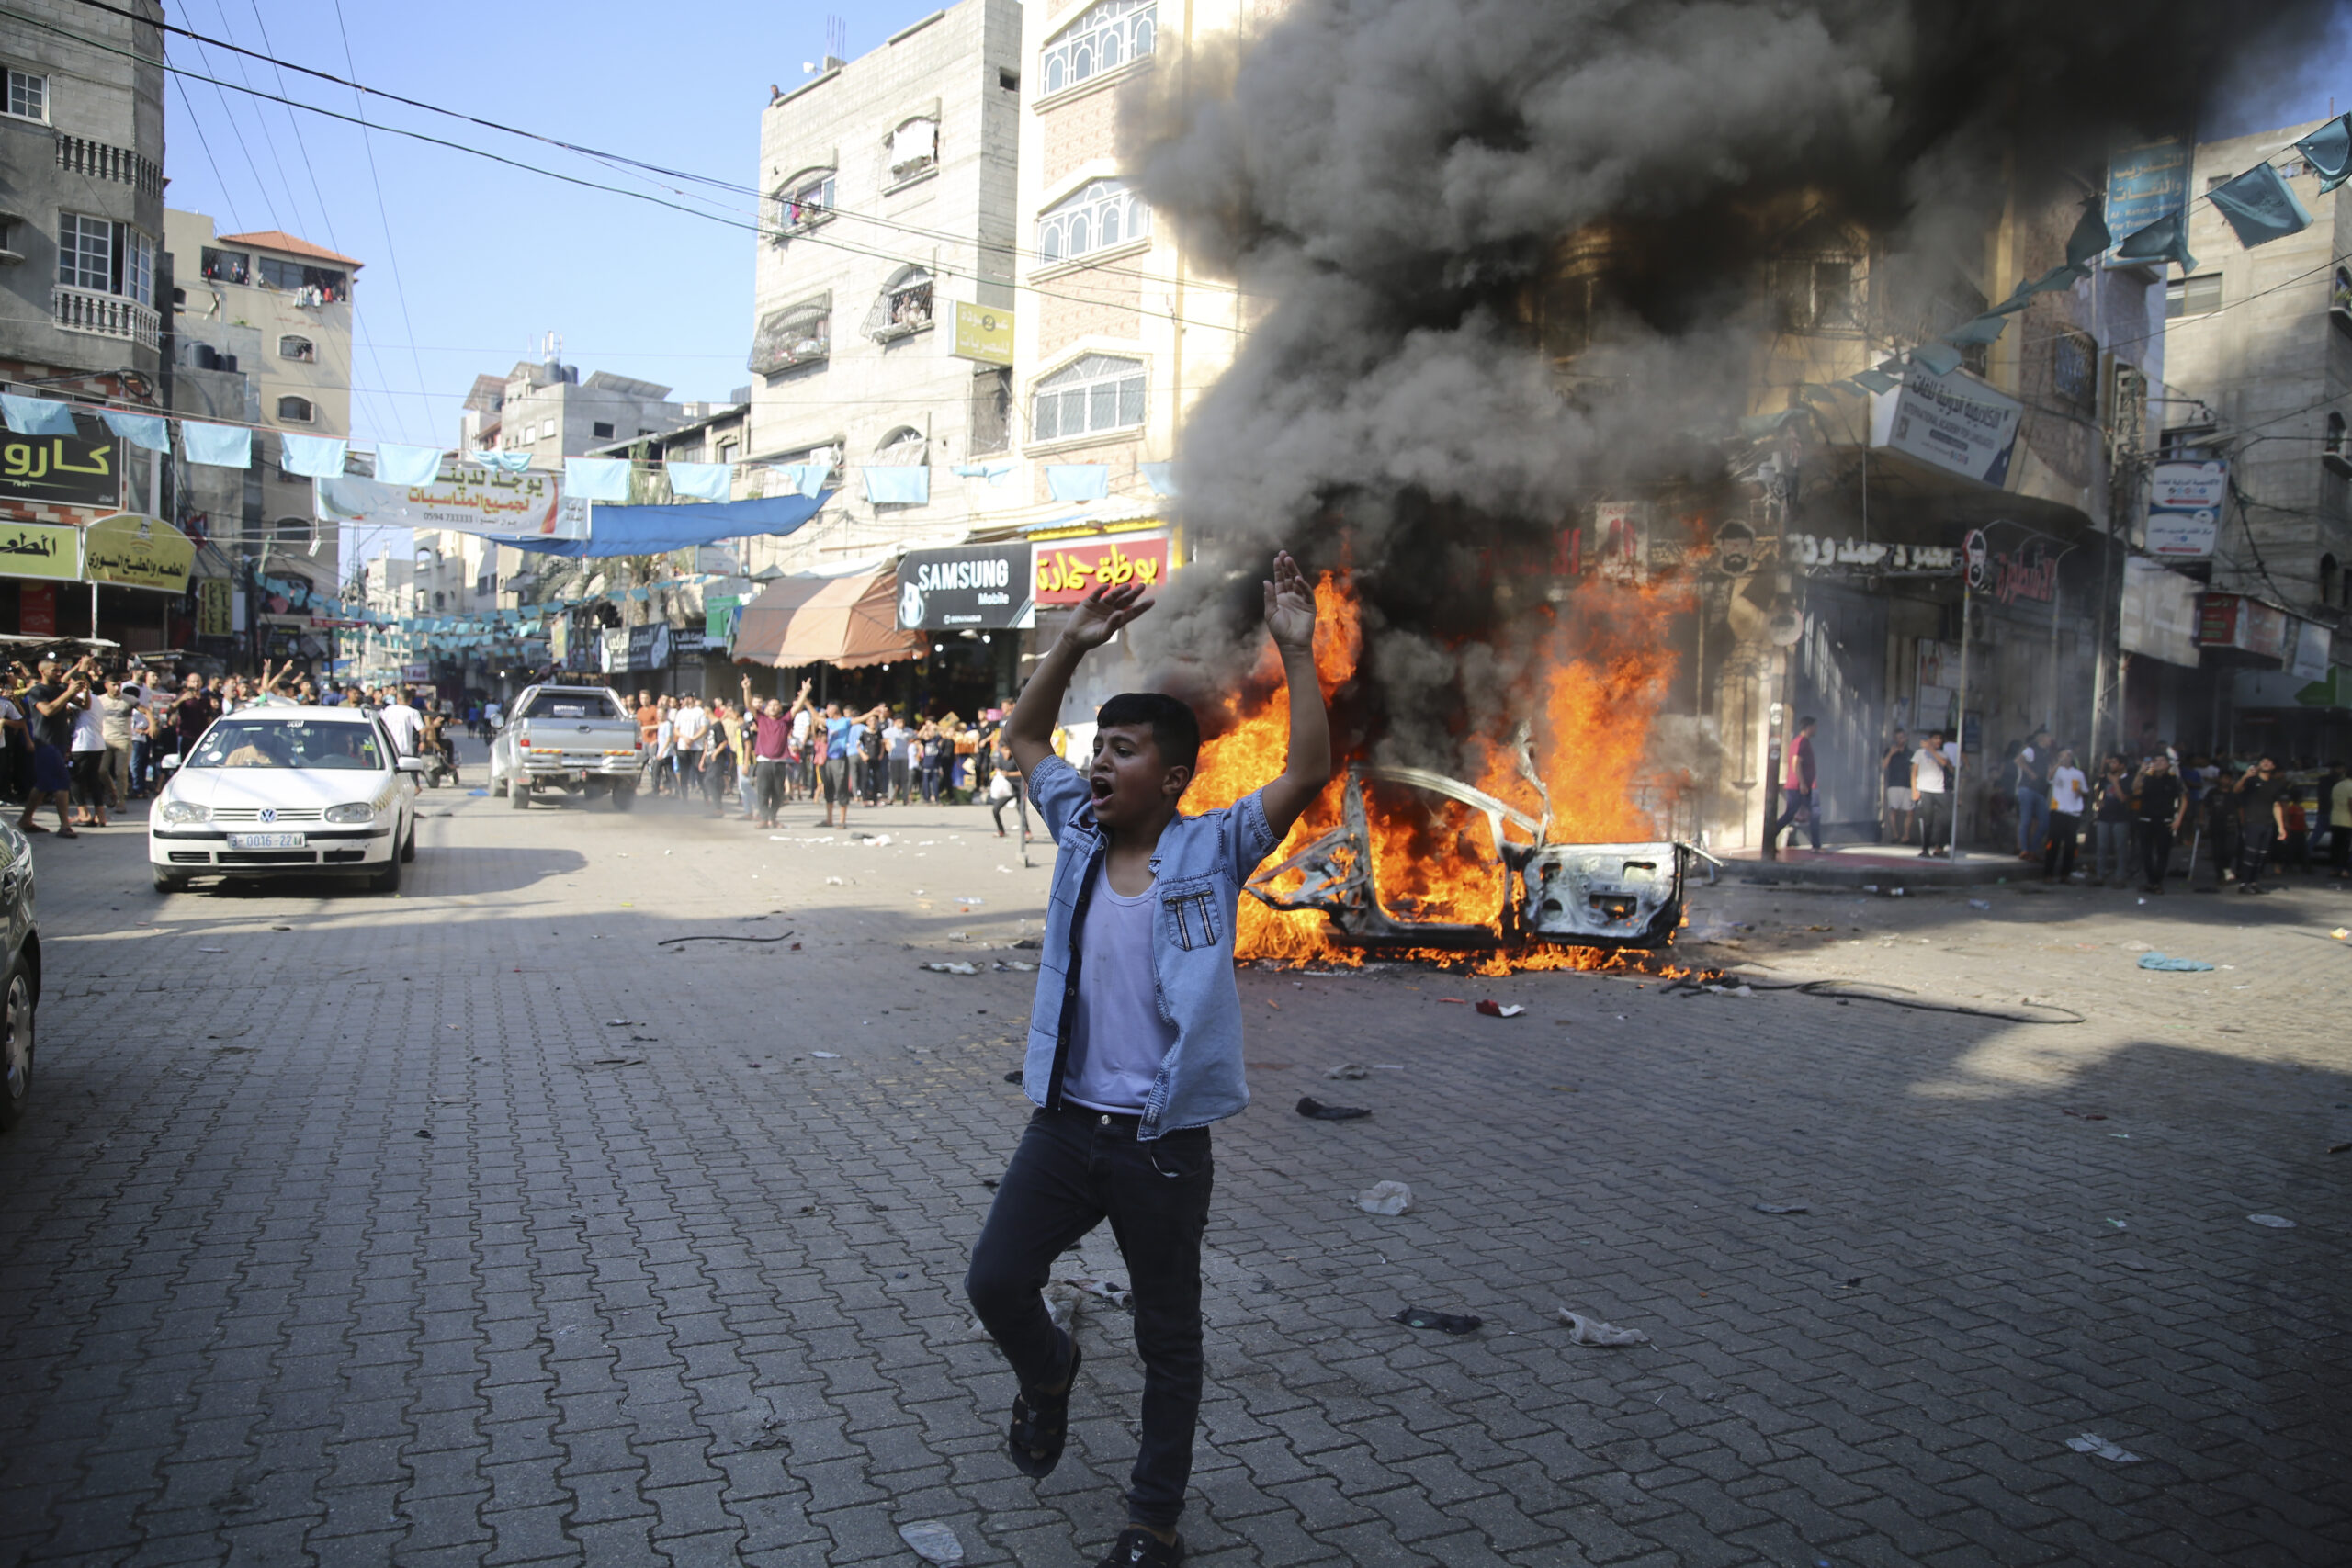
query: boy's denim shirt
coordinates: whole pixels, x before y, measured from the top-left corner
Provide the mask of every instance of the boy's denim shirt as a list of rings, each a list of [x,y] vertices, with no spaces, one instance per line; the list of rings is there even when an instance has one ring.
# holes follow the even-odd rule
[[[1172,819],[1163,830],[1150,863],[1158,905],[1153,917],[1156,989],[1160,1014],[1176,1028],[1176,1041],[1161,1062],[1136,1134],[1144,1141],[1222,1120],[1247,1107],[1240,1009],[1235,978],[1234,930],[1242,884],[1278,843],[1256,791],[1230,807]],[[1030,774],[1030,795],[1057,846],[1023,1075],[1027,1098],[1048,1109],[1060,1109],[1082,958],[1076,941],[1107,840],[1094,820],[1090,787],[1079,771],[1059,757],[1047,757]]]

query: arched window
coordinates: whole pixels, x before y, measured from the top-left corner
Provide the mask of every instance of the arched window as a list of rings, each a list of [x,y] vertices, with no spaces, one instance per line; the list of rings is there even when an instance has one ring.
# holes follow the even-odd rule
[[[888,139],[888,162],[890,175],[894,181],[909,180],[937,166],[940,126],[934,117],[922,116],[904,121],[893,130]]]
[[[827,292],[767,313],[760,320],[747,367],[756,374],[774,375],[800,365],[827,358],[830,351],[831,294]]]
[[[921,431],[911,426],[901,426],[889,431],[876,446],[875,459],[876,466],[888,467],[918,466],[925,463],[928,453],[928,440]]]
[[[877,342],[886,343],[926,330],[933,325],[933,281],[931,273],[918,265],[908,265],[897,271],[877,297],[864,324],[864,333]]]
[[[1037,250],[1048,262],[1074,259],[1099,250],[1145,237],[1150,232],[1150,209],[1118,178],[1102,178],[1091,181],[1044,213],[1038,221]]]
[[[284,517],[277,521],[275,531],[277,541],[307,544],[312,537],[313,524],[311,519],[297,517]]]
[[[1046,95],[1079,85],[1096,75],[1153,54],[1156,39],[1156,0],[1101,0],[1050,39],[1045,47],[1041,62]]]
[[[315,418],[314,407],[311,400],[300,397],[291,395],[279,398],[277,406],[277,415],[279,420],[294,423],[312,423]]]
[[[831,220],[835,201],[836,178],[834,170],[827,168],[804,171],[778,186],[773,195],[778,209],[778,242]]]
[[[315,363],[317,356],[316,346],[311,338],[288,333],[278,340],[278,352],[283,359]]]
[[[1091,354],[1038,381],[1033,398],[1032,440],[1044,443],[1142,425],[1146,410],[1146,367],[1140,360]]]

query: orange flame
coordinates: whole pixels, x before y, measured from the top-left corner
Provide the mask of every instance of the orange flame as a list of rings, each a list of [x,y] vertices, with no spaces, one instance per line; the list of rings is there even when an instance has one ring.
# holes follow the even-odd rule
[[[1531,735],[1536,769],[1550,795],[1553,840],[1608,841],[1659,838],[1668,829],[1645,799],[1669,799],[1677,782],[1643,776],[1650,729],[1678,663],[1666,634],[1670,615],[1688,604],[1688,591],[1590,581],[1577,589],[1542,642],[1542,699]],[[1497,931],[1495,948],[1384,950],[1384,957],[1443,963],[1493,976],[1530,969],[1636,970],[1670,975],[1684,973],[1645,953],[1565,946],[1501,952],[1499,931],[1508,878],[1482,814],[1419,792],[1377,788],[1366,802],[1374,888],[1382,907],[1400,919],[1479,924]],[[1195,811],[1227,807],[1281,773],[1289,728],[1276,656],[1269,646],[1250,689],[1265,692],[1223,733],[1204,743],[1186,806]],[[1238,917],[1237,956],[1291,964],[1360,966],[1363,953],[1337,937],[1319,912],[1279,912],[1245,895]],[[1354,676],[1363,648],[1360,597],[1345,575],[1327,572],[1317,584],[1316,669],[1327,702]],[[1508,740],[1488,737],[1477,744],[1478,787],[1535,818],[1544,809]],[[1277,863],[1340,824],[1346,758],[1332,784],[1308,808],[1268,862]],[[1295,872],[1274,885],[1287,892],[1302,879]]]

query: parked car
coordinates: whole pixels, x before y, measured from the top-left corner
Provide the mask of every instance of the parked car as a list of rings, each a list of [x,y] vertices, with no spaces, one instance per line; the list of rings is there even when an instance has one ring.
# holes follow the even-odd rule
[[[35,871],[30,841],[12,825],[0,821],[0,922],[5,922],[6,968],[0,968],[0,1132],[12,1128],[25,1116],[30,1095],[37,1013],[41,984],[41,957],[35,919]]]
[[[274,705],[244,708],[214,721],[187,755],[164,758],[170,775],[149,813],[149,859],[156,889],[177,892],[197,875],[251,876],[342,874],[365,877],[376,891],[395,891],[415,851],[415,800],[422,761],[401,755],[378,717],[349,708]]]
[[[490,792],[506,797],[516,809],[527,807],[534,789],[553,784],[586,795],[607,793],[617,809],[628,810],[633,802],[642,764],[643,744],[637,720],[613,691],[600,685],[542,685],[525,689],[492,745]]]

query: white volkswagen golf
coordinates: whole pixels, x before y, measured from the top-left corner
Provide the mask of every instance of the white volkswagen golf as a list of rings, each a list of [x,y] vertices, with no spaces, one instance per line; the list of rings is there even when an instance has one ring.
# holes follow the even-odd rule
[[[195,876],[363,874],[376,891],[397,890],[403,863],[414,857],[417,759],[399,755],[383,726],[369,713],[349,708],[268,705],[239,710],[212,723],[187,756],[164,760],[175,771],[150,810],[149,854],[157,890],[180,891]]]

